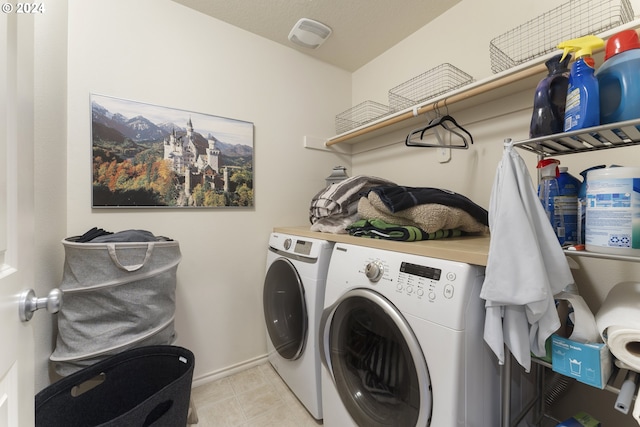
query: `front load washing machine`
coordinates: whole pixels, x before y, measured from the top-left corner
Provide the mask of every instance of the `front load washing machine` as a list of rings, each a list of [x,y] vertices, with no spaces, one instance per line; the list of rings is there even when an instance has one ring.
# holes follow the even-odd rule
[[[335,243],[328,273],[320,332],[324,426],[331,427],[366,426],[371,427],[387,426],[482,427],[500,425],[499,366],[483,340],[484,304],[479,295],[484,276],[484,268],[456,262],[346,244]]]
[[[320,362],[318,345],[318,329],[323,306],[326,278],[333,243],[327,241],[277,233],[271,233],[269,240],[263,295],[263,304],[267,335],[268,358],[271,364],[292,391],[315,419],[322,419],[323,415],[321,400],[320,375]]]

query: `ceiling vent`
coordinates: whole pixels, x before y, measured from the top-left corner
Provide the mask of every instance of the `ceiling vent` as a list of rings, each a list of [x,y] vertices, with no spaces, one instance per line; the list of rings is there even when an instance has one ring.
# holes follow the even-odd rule
[[[302,18],[295,24],[288,37],[289,40],[294,43],[307,48],[315,49],[322,45],[332,32],[331,28],[317,21],[305,18]]]

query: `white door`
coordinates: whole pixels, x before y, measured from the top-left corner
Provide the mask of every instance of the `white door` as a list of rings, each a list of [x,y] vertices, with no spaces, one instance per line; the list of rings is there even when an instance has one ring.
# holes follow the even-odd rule
[[[34,425],[34,389],[33,336],[30,324],[19,320],[19,296],[24,289],[33,287],[33,244],[34,234],[33,211],[33,145],[33,20],[30,16],[4,13],[0,14],[0,348],[0,427],[25,427]]]

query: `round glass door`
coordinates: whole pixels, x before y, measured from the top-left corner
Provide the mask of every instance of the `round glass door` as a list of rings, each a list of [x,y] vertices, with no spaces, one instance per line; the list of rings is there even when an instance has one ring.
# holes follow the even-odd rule
[[[430,420],[432,403],[430,381],[425,359],[419,344],[403,316],[387,299],[372,291],[357,288],[346,294],[335,304],[329,330],[329,356],[336,388],[344,405],[353,419],[358,425],[370,427],[395,426],[427,426]]]
[[[276,351],[285,359],[294,360],[300,357],[304,349],[307,333],[308,322],[304,291],[303,285],[295,268],[291,262],[284,258],[278,258],[270,265],[265,278],[263,294],[263,304],[265,320],[269,337]]]

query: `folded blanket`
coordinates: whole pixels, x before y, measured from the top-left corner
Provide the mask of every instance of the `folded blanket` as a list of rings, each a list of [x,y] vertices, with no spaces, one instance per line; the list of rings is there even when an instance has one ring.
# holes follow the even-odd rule
[[[431,240],[450,237],[456,237],[464,234],[459,230],[440,230],[430,233],[424,231],[417,227],[411,226],[404,226],[387,223],[379,219],[374,219],[368,220],[364,219],[355,222],[346,228],[349,234],[355,236],[400,241],[408,241]]]
[[[336,233],[346,233],[344,227],[360,218],[358,214],[357,206],[362,192],[366,192],[373,187],[380,186],[395,186],[393,182],[380,178],[370,176],[358,175],[340,182],[332,184],[319,192],[313,197],[311,202],[309,216],[313,231],[322,231]]]
[[[375,191],[370,191],[366,197],[361,197],[358,203],[357,209],[361,218],[374,219],[380,219],[390,224],[407,225],[417,227],[426,232],[431,233],[440,230],[458,229],[465,232],[472,233],[481,233],[488,232],[488,227],[484,224],[478,221],[467,212],[459,208],[447,206],[439,204],[423,204],[415,206],[393,213],[389,209]]]
[[[422,204],[437,204],[461,209],[468,213],[479,222],[488,226],[488,212],[483,208],[464,196],[460,194],[447,190],[435,188],[423,187],[387,186],[380,186],[369,190],[375,192],[390,212],[395,213]]]
[[[317,219],[311,226],[309,230],[319,232],[324,232],[336,234],[347,234],[346,227],[351,224],[360,219],[360,216],[357,211],[352,214],[340,215],[333,215]],[[356,211],[357,209],[357,203],[356,205]]]

